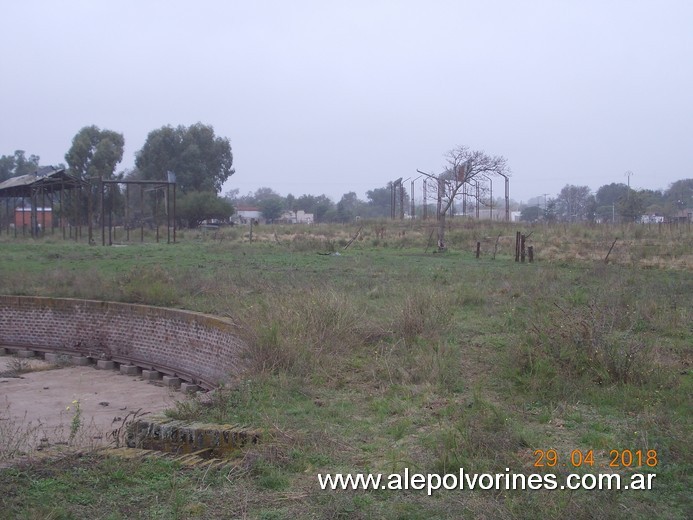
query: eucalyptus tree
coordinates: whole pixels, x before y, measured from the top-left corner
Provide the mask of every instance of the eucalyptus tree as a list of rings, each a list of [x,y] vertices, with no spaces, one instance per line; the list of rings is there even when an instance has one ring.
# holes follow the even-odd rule
[[[68,173],[90,183],[88,190],[77,203],[81,207],[81,211],[87,210],[88,222],[99,222],[101,194],[97,193],[101,186],[94,180],[98,179],[111,180],[116,178],[115,172],[118,164],[122,161],[125,141],[123,134],[92,125],[81,128],[73,138],[72,144],[65,156],[68,167]],[[108,199],[103,206],[113,207],[122,205],[123,201],[117,188],[113,188],[106,191]],[[89,239],[92,240],[92,230],[89,226]],[[75,210],[69,208],[70,212]]]
[[[142,179],[149,180],[165,180],[168,172],[175,172],[177,187],[183,194],[192,191],[212,191],[219,194],[225,181],[236,172],[233,168],[233,157],[229,139],[215,136],[213,127],[198,123],[187,127],[181,125],[177,127],[165,126],[149,133],[143,148],[136,154],[136,165]]]

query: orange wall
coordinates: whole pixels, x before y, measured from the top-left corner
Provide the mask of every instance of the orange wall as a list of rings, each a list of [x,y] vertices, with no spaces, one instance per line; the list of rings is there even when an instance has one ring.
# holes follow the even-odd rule
[[[24,226],[29,227],[31,224],[31,210],[26,210],[16,209],[14,222],[16,227],[22,227]],[[37,209],[37,223],[42,227],[44,227],[44,214],[45,216],[45,228],[47,229],[52,227],[52,211],[43,211],[43,209]]]

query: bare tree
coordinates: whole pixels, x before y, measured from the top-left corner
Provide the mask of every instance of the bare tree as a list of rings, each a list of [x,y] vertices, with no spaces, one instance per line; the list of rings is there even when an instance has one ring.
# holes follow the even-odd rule
[[[446,249],[445,234],[446,215],[465,184],[471,185],[477,176],[501,175],[505,176],[509,175],[506,158],[499,156],[490,156],[482,151],[471,150],[465,146],[459,146],[447,152],[445,156],[448,164],[446,170],[437,176],[437,188],[438,249],[442,251]]]

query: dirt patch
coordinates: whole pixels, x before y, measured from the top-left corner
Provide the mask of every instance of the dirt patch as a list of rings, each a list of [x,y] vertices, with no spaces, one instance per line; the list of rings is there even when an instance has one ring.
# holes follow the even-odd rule
[[[98,370],[93,367],[71,367],[52,369],[50,365],[41,360],[29,360],[31,371],[0,378],[0,459],[13,457],[37,449],[65,445],[91,447],[108,444],[112,438],[112,432],[119,429],[128,416],[136,412],[140,415],[163,411],[186,397],[158,383],[144,381],[138,377],[126,376],[112,370]],[[0,357],[0,374],[8,374],[12,368],[14,357]]]

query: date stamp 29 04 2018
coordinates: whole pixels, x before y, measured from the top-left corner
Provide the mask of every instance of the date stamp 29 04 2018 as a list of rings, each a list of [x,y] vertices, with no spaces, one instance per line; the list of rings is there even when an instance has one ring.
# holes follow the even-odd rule
[[[653,449],[642,450],[620,449],[609,450],[608,460],[595,459],[594,449],[584,450],[575,449],[565,454],[559,454],[556,449],[550,449],[537,449],[533,451],[534,459],[533,466],[537,468],[552,468],[561,467],[584,468],[611,468],[615,470],[629,468],[655,468],[659,462],[657,451]]]

